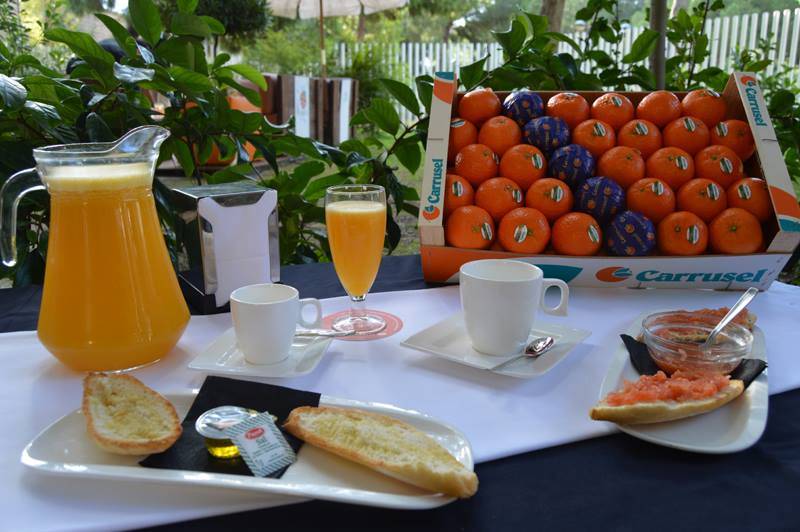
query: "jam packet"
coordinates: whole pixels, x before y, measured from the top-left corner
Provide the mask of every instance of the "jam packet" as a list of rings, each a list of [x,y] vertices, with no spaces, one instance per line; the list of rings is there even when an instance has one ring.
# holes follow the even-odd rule
[[[296,462],[296,454],[273,420],[274,416],[268,412],[264,412],[258,415],[238,423],[228,428],[223,431],[237,447],[241,456],[253,474],[258,477],[265,477]]]

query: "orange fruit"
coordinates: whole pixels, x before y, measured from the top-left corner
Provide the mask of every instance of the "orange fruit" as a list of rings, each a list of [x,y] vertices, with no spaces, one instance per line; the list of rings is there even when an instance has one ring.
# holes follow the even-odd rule
[[[457,153],[464,147],[468,145],[477,143],[478,135],[478,129],[470,122],[461,118],[452,118],[450,126],[450,130],[448,144],[448,162],[452,163]]]
[[[590,108],[588,103],[585,98],[574,92],[565,92],[554,95],[550,98],[546,105],[546,114],[550,116],[558,117],[564,120],[571,130],[579,124],[589,118],[590,114]]]
[[[727,190],[727,202],[730,207],[736,207],[744,209],[752,214],[762,223],[769,221],[773,215],[773,209],[767,185],[763,179],[755,178],[744,178],[731,185]]]
[[[724,145],[732,149],[739,156],[742,161],[746,160],[754,153],[755,149],[754,139],[750,127],[745,121],[732,119],[717,123],[711,130],[711,142],[714,144]]]
[[[672,147],[666,147],[660,149],[648,158],[646,164],[647,175],[651,177],[657,177],[667,183],[672,189],[676,190],[684,184],[694,177],[695,172],[693,158],[686,152],[680,148]]]
[[[474,190],[471,184],[467,180],[460,176],[455,174],[447,174],[445,184],[444,207],[444,217],[447,218],[456,208],[467,205],[472,205],[474,200]]]
[[[491,215],[495,222],[499,222],[503,216],[512,210],[523,205],[523,195],[522,191],[514,181],[504,177],[498,177],[489,179],[482,183],[475,192],[475,204],[485,210]]]
[[[447,219],[445,225],[445,235],[447,244],[454,247],[474,249],[485,249],[492,245],[494,238],[494,223],[491,217],[484,209],[474,206],[465,206],[455,209]]]
[[[514,120],[503,116],[495,116],[486,121],[480,128],[478,136],[478,143],[486,145],[500,157],[510,148],[521,143],[522,139],[522,133],[520,128]]]
[[[511,252],[531,254],[541,253],[546,247],[550,239],[551,230],[546,217],[539,211],[532,208],[520,207],[512,210],[503,217],[498,227],[498,239],[504,249]]]
[[[592,216],[584,213],[572,212],[558,218],[551,229],[551,240],[556,253],[563,255],[585,256],[594,255],[599,251],[602,241],[602,232],[598,223]]]
[[[626,194],[627,208],[632,211],[639,212],[648,218],[656,225],[669,214],[675,211],[676,201],[674,193],[670,186],[662,180],[657,178],[646,178],[638,181],[629,187]]]
[[[545,175],[546,169],[546,158],[539,149],[534,146],[526,144],[519,144],[507,150],[502,156],[499,167],[499,174],[504,177],[511,179],[519,185],[522,190],[528,190],[531,185]]]
[[[760,250],[763,244],[763,235],[761,226],[757,218],[749,212],[741,208],[733,207],[722,211],[709,225],[711,247],[714,252],[728,254],[745,254],[754,253]]]
[[[572,142],[580,145],[587,149],[596,158],[601,157],[603,153],[614,147],[617,139],[612,126],[600,120],[594,119],[589,119],[578,124],[572,131]]]
[[[475,187],[479,186],[482,182],[497,175],[498,165],[497,157],[489,147],[481,144],[470,144],[461,149],[457,154],[455,158],[455,170],[457,174],[465,178]]]
[[[681,105],[682,115],[696,117],[703,121],[708,128],[712,128],[718,123],[724,119],[727,113],[727,105],[724,99],[716,92],[710,89],[698,89],[690,92],[683,98]]]
[[[501,104],[500,100],[491,88],[479,88],[464,94],[461,98],[458,104],[458,115],[463,118],[473,123],[476,127],[480,127],[485,121],[493,117],[501,114]]]
[[[624,146],[618,146],[611,149],[602,155],[597,164],[596,175],[607,177],[615,181],[625,190],[634,183],[645,177],[645,162],[639,151],[633,148]]]
[[[526,194],[526,206],[540,211],[546,218],[551,223],[565,214],[571,211],[574,201],[573,195],[570,189],[565,182],[555,178],[543,178],[536,181],[528,190]]]
[[[677,208],[682,211],[689,211],[701,218],[706,223],[710,222],[714,217],[727,208],[727,198],[724,190],[718,184],[711,180],[702,178],[698,178],[688,182],[679,189],[677,195]]]
[[[744,170],[741,160],[732,149],[726,146],[718,145],[711,145],[698,152],[694,157],[696,177],[710,179],[726,189],[744,176]]]
[[[616,93],[607,93],[597,98],[592,104],[591,109],[591,117],[602,121],[610,125],[615,131],[634,118],[634,108],[632,103],[626,96]]]
[[[657,243],[661,253],[669,255],[698,255],[704,253],[708,244],[708,229],[705,223],[695,214],[685,211],[680,211],[667,215],[657,226]]]
[[[701,150],[709,145],[710,141],[710,134],[708,129],[704,122],[698,118],[690,117],[682,117],[671,122],[663,129],[662,133],[664,146],[677,147],[682,149],[693,156]]]
[[[662,147],[662,136],[657,126],[653,123],[644,119],[635,119],[625,124],[619,131],[617,135],[617,141],[620,146],[626,146],[638,149],[642,156],[646,159],[656,151]]]
[[[672,92],[661,90],[652,92],[644,97],[637,106],[636,111],[636,117],[651,122],[660,128],[666,125],[670,122],[681,116],[681,104],[679,99]]]

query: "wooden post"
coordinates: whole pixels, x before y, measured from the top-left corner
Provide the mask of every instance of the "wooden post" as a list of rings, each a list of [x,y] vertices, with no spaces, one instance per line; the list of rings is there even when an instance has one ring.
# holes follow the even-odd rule
[[[651,69],[654,73],[657,89],[665,89],[665,58],[666,36],[666,0],[652,0],[650,12],[650,26],[652,30],[659,32],[656,46],[651,58]]]

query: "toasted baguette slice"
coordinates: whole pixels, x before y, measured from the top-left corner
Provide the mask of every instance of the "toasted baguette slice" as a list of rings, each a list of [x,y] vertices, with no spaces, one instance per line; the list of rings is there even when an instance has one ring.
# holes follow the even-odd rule
[[[744,390],[743,380],[731,380],[728,386],[713,396],[705,399],[680,402],[674,401],[658,401],[617,406],[611,406],[602,401],[590,411],[590,417],[595,420],[603,420],[627,425],[655,423],[680,419],[708,412],[720,407],[738,397]]]
[[[95,373],[85,377],[82,411],[86,419],[88,432],[91,438],[99,447],[111,453],[127,455],[139,455],[157,453],[166,450],[178,439],[182,432],[181,424],[174,407],[168,400],[130,375],[111,375]]]
[[[432,439],[411,425],[391,417],[359,410],[331,407],[298,407],[291,412],[284,426],[285,430],[308,443],[397,479],[424,489],[461,498],[471,497],[477,490],[478,482],[477,475],[458,461],[446,450]]]

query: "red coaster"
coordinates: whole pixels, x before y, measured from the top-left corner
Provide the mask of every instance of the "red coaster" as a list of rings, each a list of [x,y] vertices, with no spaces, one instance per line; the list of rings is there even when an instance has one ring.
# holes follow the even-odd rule
[[[382,339],[393,335],[400,331],[403,327],[403,323],[401,319],[395,315],[380,311],[368,309],[369,313],[383,318],[386,323],[386,328],[377,333],[366,335],[356,335],[336,338],[336,340],[351,341],[360,341]],[[332,323],[336,320],[349,314],[349,310],[345,310],[323,317],[322,322],[322,327],[327,328],[331,328]]]

